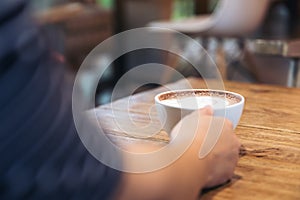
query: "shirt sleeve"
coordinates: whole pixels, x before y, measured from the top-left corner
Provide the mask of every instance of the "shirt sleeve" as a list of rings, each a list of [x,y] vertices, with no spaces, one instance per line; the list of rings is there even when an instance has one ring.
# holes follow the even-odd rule
[[[0,4],[0,111],[0,154],[1,158],[0,167],[0,199],[108,199],[117,186],[121,173],[104,165],[91,156],[81,142],[76,132],[72,116],[71,101],[73,82],[73,75],[64,68],[64,64],[53,58],[47,47],[47,43],[41,35],[39,28],[32,22],[28,11],[27,0],[2,0]]]

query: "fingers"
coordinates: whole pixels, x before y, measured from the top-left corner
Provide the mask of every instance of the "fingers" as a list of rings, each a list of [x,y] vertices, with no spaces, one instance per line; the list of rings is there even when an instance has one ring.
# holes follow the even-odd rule
[[[239,150],[241,144],[237,136],[233,133],[232,124],[230,121],[226,120],[222,129],[222,133],[218,139],[218,141],[208,156],[207,156],[212,163],[210,163],[211,169],[210,177],[205,187],[213,187],[223,183],[232,178],[233,174],[234,174],[234,170],[237,165],[239,158]]]

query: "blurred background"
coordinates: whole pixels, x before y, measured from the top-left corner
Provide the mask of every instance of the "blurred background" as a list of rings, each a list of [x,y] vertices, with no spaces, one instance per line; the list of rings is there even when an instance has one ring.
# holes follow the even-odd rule
[[[61,55],[70,69],[76,72],[89,52],[97,45],[109,37],[126,30],[147,26],[154,22],[166,21],[170,23],[199,16],[211,18],[222,9],[221,2],[227,2],[227,7],[234,7],[236,0],[76,0],[32,0],[33,14],[35,19],[42,27],[51,45],[51,49]],[[218,66],[224,80],[260,83],[275,84],[290,87],[300,87],[299,63],[300,51],[300,0],[266,0],[266,9],[262,11],[261,17],[251,31],[243,32],[241,26],[237,26],[237,32],[228,35],[228,30],[221,29],[218,34],[199,28],[193,31],[191,35],[189,31],[185,32],[203,45]],[[128,70],[143,63],[156,62],[168,64],[187,76],[198,76],[187,62],[165,52],[150,49],[130,53],[121,57],[113,63],[102,78],[96,99],[98,105],[108,102],[110,98],[110,93],[117,80]],[[205,66],[205,62],[197,54],[192,47],[185,47],[184,52],[197,60]],[[238,20],[248,16],[243,14],[245,7],[236,5],[238,11],[231,15]],[[107,60],[104,55],[98,58],[97,65],[107,65]],[[195,28],[197,24],[201,25],[203,17],[195,19],[196,23],[190,23],[191,27]],[[255,8],[260,8],[260,3],[264,1],[259,1]],[[255,13],[257,9],[252,11],[248,8],[249,13]],[[140,90],[154,87],[150,85]],[[181,28],[179,23],[179,31],[185,33]],[[88,83],[89,74],[86,79]]]
[[[115,85],[125,73],[144,64],[157,63],[170,67],[173,71],[169,73],[162,72],[152,64],[145,70],[129,78],[129,85],[121,84],[117,98],[130,95],[127,91],[135,93],[149,89],[175,81],[180,77],[173,75],[174,70],[185,77],[202,77],[188,61],[192,60],[201,70],[210,75],[217,68],[224,81],[248,82],[258,84],[275,84],[284,87],[300,87],[300,72],[299,68],[300,48],[300,0],[2,0],[0,4],[0,77],[2,93],[0,100],[1,117],[0,122],[1,132],[0,149],[1,155],[0,174],[0,199],[18,199],[18,197],[39,199],[46,194],[50,194],[52,199],[74,197],[78,199],[96,195],[102,197],[117,179],[116,172],[105,168],[87,152],[76,133],[71,111],[73,78],[90,52],[104,40],[124,31],[140,27],[160,27],[171,28],[187,35],[203,46],[207,53],[193,42],[182,42],[172,32],[171,40],[160,40],[161,44],[171,48],[176,45],[183,57],[161,50],[148,48],[129,52],[110,63],[112,52],[134,42],[119,41],[107,46],[107,53],[93,55],[79,81],[81,87],[78,91],[83,92],[76,101],[95,98],[96,106],[110,102]],[[94,80],[99,80],[99,75],[92,69],[106,69],[98,84],[96,93],[90,90]],[[27,3],[30,3],[30,13],[40,29],[28,22],[28,10]],[[160,81],[150,84],[137,84],[154,77]],[[119,161],[117,157],[106,154],[113,161]],[[140,38],[149,40],[149,35],[141,34]],[[105,146],[95,145],[105,152]],[[103,190],[98,190],[98,185],[105,186]],[[81,106],[73,106],[79,110]]]

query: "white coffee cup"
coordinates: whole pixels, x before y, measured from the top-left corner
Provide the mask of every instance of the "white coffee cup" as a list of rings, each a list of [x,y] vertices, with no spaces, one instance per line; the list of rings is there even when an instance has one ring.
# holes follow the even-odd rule
[[[243,96],[237,93],[232,92],[223,90],[201,89],[187,89],[185,90],[176,90],[164,92],[160,93],[155,96],[155,103],[159,118],[162,124],[163,128],[166,132],[170,133],[173,127],[185,116],[198,109],[200,109],[208,105],[212,107],[214,112],[214,116],[218,116],[227,118],[232,122],[234,129],[238,124],[243,111],[244,105],[245,100]]]

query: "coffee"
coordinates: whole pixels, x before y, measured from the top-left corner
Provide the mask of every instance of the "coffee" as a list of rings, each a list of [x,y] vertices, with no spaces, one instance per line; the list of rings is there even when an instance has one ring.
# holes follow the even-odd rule
[[[161,95],[159,99],[160,100],[162,104],[173,107],[187,109],[198,109],[203,107],[209,105],[216,109],[221,108],[235,104],[241,101],[241,99],[236,96],[231,94],[232,93],[227,93],[215,91],[208,91],[202,90],[204,91],[187,91],[168,93],[164,95]]]

